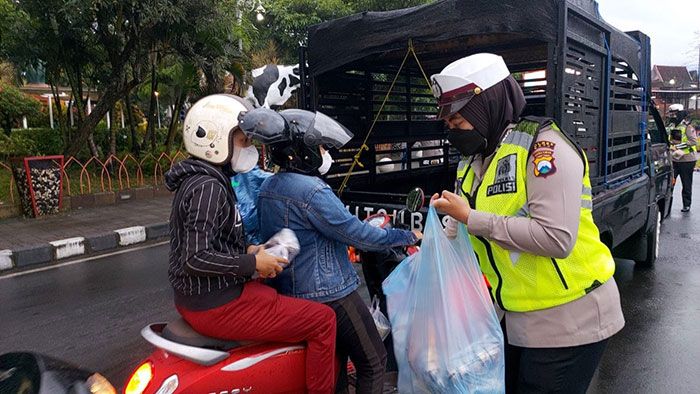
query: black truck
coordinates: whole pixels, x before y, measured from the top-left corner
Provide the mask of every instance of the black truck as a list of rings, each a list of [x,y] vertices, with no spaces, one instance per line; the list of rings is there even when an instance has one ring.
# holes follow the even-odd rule
[[[301,108],[318,110],[337,119],[356,134],[353,140],[334,155],[337,164],[327,179],[352,211],[362,219],[378,210],[397,211],[407,191],[419,186],[428,194],[453,189],[459,155],[446,141],[444,124],[436,119],[436,104],[425,77],[438,72],[450,62],[474,53],[489,52],[501,55],[526,95],[527,105],[524,115],[551,116],[588,155],[593,189],[594,215],[601,237],[617,257],[633,259],[640,265],[652,266],[658,254],[658,235],[662,219],[667,216],[671,205],[672,189],[668,137],[650,96],[650,39],[640,31],[622,32],[602,20],[594,0],[442,0],[428,5],[387,12],[366,12],[315,25],[308,32],[308,44],[300,50],[302,88],[299,98]],[[421,228],[423,215],[414,212],[413,226]]]

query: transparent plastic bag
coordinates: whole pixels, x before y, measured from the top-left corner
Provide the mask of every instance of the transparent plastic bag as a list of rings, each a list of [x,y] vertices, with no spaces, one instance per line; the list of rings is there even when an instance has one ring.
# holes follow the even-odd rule
[[[298,254],[300,250],[300,244],[293,230],[287,228],[283,228],[271,238],[262,246],[269,255],[286,259],[288,261],[286,264],[282,263],[278,263],[282,269],[287,268]],[[258,279],[259,275],[257,271],[252,275],[252,279]]]
[[[447,239],[435,210],[431,207],[429,211],[422,246],[420,252],[404,260],[382,284],[386,296],[399,372],[398,390],[402,393],[500,393],[505,391],[504,373],[503,334],[464,225],[459,226],[456,239]]]
[[[283,268],[289,265],[298,254],[300,250],[300,244],[294,232],[290,229],[284,228],[277,233],[266,242],[263,246],[267,253],[277,257],[285,258],[289,262]]]
[[[380,299],[376,296],[373,297],[371,305],[369,309],[382,340],[383,342],[391,332],[391,327],[390,323],[388,319],[383,313],[380,309]]]

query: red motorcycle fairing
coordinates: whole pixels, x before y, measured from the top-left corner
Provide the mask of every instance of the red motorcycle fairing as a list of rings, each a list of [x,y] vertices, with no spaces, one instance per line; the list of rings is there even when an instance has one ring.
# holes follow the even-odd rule
[[[245,393],[306,393],[305,380],[305,348],[302,344],[255,343],[228,350],[229,357],[211,366],[198,364],[173,355],[162,349],[155,350],[145,361],[152,364],[153,377],[143,394],[155,394],[168,379],[177,374],[178,381],[176,393],[228,394]]]

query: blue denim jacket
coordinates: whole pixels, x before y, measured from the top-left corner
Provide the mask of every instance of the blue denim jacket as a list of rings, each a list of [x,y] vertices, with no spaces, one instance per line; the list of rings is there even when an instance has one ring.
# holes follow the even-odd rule
[[[359,278],[348,258],[347,246],[352,245],[362,250],[377,251],[396,246],[415,244],[417,240],[412,232],[405,230],[375,228],[361,221],[349,213],[345,206],[326,183],[317,177],[309,176],[294,173],[279,173],[265,180],[261,187],[258,199],[258,213],[260,220],[261,239],[266,240],[283,228],[288,228],[294,231],[300,242],[300,253],[286,269],[270,282],[281,294],[322,302],[329,302],[343,298],[358,288]]]

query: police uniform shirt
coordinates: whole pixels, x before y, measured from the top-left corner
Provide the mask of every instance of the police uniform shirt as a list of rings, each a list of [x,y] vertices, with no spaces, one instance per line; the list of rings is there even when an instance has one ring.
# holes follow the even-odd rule
[[[687,138],[687,142],[688,146],[693,147],[695,151],[688,153],[684,153],[672,154],[672,160],[675,162],[693,162],[698,160],[697,155],[697,137],[696,132],[694,126],[687,121],[684,121],[680,124],[685,125],[685,133]],[[675,128],[675,125],[671,124],[669,126],[669,130]]]
[[[565,137],[551,129],[545,129],[538,135],[537,142],[543,142],[552,147],[553,168],[548,169],[548,176],[536,175],[533,157],[528,158],[527,191],[529,217],[508,217],[472,210],[468,219],[467,226],[471,234],[484,237],[509,250],[553,257],[566,255],[570,252],[577,237],[580,215],[580,209],[583,178],[583,164],[577,151]],[[617,285],[613,277],[590,293],[574,301],[548,309],[528,312],[505,312],[507,334],[510,345],[530,348],[575,346],[597,342],[610,337],[622,329],[624,322]],[[472,163],[476,177],[472,192],[476,190],[493,156],[483,159],[477,155]]]

